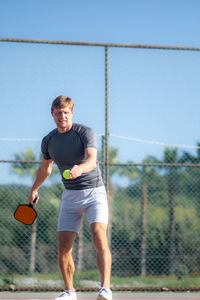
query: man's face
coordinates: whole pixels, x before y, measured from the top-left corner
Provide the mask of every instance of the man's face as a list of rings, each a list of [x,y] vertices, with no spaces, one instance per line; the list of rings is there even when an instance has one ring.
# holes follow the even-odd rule
[[[70,129],[72,125],[73,110],[72,112],[71,109],[67,107],[63,107],[65,108],[58,109],[54,109],[52,113],[52,115],[57,126],[59,132],[64,132]]]

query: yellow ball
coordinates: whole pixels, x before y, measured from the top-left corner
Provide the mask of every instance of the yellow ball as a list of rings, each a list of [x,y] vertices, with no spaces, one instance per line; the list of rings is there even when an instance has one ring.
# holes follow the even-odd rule
[[[70,179],[70,171],[71,170],[68,169],[64,170],[63,175],[64,178],[66,179]]]

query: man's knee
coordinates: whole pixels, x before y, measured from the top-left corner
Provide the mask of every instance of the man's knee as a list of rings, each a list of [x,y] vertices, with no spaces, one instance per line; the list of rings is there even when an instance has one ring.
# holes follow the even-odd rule
[[[107,235],[106,233],[107,229],[107,225],[99,223],[95,223],[91,225],[91,230],[93,241],[94,244],[97,249],[102,250],[107,249],[108,247]]]
[[[59,245],[58,248],[58,252],[59,256],[66,255],[71,255],[72,253],[72,247],[67,245]]]
[[[59,255],[71,255],[72,253],[72,248],[73,244],[76,234],[77,233],[71,232],[59,232],[58,235],[58,251]]]

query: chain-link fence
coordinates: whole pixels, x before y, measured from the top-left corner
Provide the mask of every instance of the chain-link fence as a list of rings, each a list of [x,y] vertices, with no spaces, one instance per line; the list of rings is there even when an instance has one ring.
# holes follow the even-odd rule
[[[112,277],[121,278],[142,275],[164,275],[175,274],[179,277],[186,273],[194,274],[200,272],[200,165],[150,163],[138,164],[128,163],[130,164],[110,164],[110,172],[109,195],[110,219],[108,234],[113,259],[112,268]],[[0,262],[1,274],[6,276],[16,274],[22,275],[33,274],[54,274],[59,273],[57,258],[57,237],[56,230],[61,196],[63,188],[55,168],[54,173],[40,191],[40,200],[37,205],[38,219],[32,226],[26,226],[14,220],[13,213],[19,204],[26,203],[30,188],[29,184],[9,184],[0,186],[0,201],[1,205],[0,216],[1,243],[0,254]],[[99,280],[96,270],[96,254],[91,238],[89,226],[85,218],[81,231],[75,242],[73,254],[76,267],[75,279],[79,286],[89,285]],[[14,170],[18,167],[19,174],[24,174],[38,168],[38,162],[32,163],[11,161],[1,163]],[[62,285],[55,280],[54,285]],[[118,179],[112,180],[115,175]],[[1,285],[6,283],[1,281]]]
[[[199,94],[198,65],[200,48],[186,47],[170,47],[143,45],[100,44],[92,43],[65,42],[12,39],[1,38],[2,55],[1,60],[3,97],[2,106],[2,126],[9,123],[11,126],[2,131],[0,153],[1,182],[0,187],[0,229],[1,233],[0,262],[0,286],[19,285],[58,287],[63,285],[57,262],[57,220],[63,188],[56,166],[50,177],[40,189],[40,200],[37,205],[38,219],[32,226],[26,226],[14,220],[13,213],[19,204],[26,203],[30,189],[39,165],[40,155],[40,144],[42,137],[55,127],[49,119],[50,101],[67,88],[77,106],[76,110],[79,114],[75,122],[85,124],[93,129],[97,133],[100,166],[108,192],[110,216],[108,230],[108,236],[112,254],[112,286],[127,287],[156,286],[166,286],[159,278],[171,278],[173,286],[199,286],[200,264],[200,146],[180,145],[184,143],[190,144],[197,140],[196,130],[199,118],[196,103]],[[99,275],[96,269],[96,254],[91,238],[89,226],[85,218],[80,233],[75,241],[73,253],[76,268],[75,279],[75,287],[91,287],[99,285]],[[172,144],[158,142],[158,136],[171,140]],[[15,99],[9,86],[15,81]],[[188,151],[180,155],[173,147]],[[192,277],[192,281],[175,281],[188,277]],[[167,146],[162,160],[162,148],[153,148]],[[160,84],[161,92],[152,94]],[[185,69],[184,65],[191,66],[189,70]],[[142,142],[149,145],[140,147]],[[8,66],[8,60],[14,63]],[[80,100],[77,91],[81,91]],[[133,147],[128,142],[135,142]],[[179,92],[183,90],[184,98]],[[189,131],[190,139],[186,138]],[[147,88],[147,94],[142,93]],[[159,105],[162,110],[156,110]],[[163,137],[166,132],[170,134]],[[146,49],[151,49],[147,54]],[[156,140],[152,141],[152,135]],[[142,281],[148,277],[148,281]]]

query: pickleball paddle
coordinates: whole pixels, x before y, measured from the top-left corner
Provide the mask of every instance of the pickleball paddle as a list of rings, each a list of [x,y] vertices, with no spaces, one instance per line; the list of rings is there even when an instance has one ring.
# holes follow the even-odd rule
[[[32,204],[28,203],[30,204],[23,204],[19,205],[14,213],[14,218],[20,222],[26,225],[32,225],[35,220],[37,216],[37,213]],[[36,202],[37,198],[36,196],[33,202]]]

